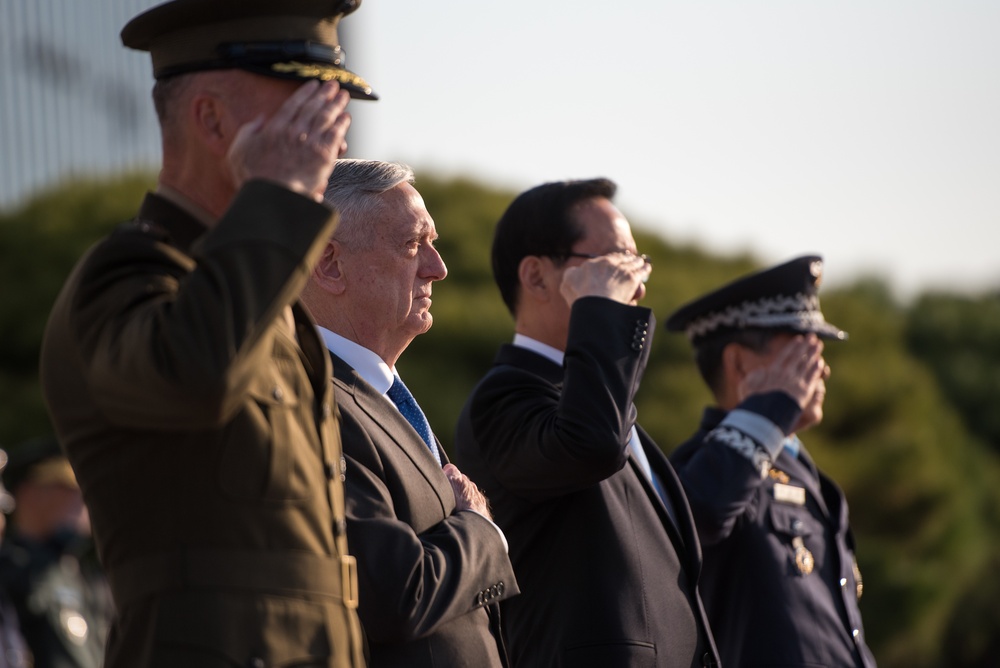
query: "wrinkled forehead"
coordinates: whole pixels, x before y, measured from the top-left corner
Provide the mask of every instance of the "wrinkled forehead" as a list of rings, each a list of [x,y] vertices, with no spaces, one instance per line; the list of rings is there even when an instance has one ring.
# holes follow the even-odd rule
[[[414,234],[421,236],[436,236],[436,227],[433,219],[428,211],[421,195],[411,184],[403,182],[397,185],[382,195],[386,225],[387,228],[397,233]]]

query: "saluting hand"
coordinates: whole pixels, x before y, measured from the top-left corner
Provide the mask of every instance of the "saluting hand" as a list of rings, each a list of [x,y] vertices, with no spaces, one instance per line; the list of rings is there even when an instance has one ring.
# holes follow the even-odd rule
[[[738,389],[738,397],[740,401],[754,394],[763,393],[770,391],[784,391],[804,409],[825,395],[825,380],[829,375],[829,368],[822,356],[823,343],[815,334],[794,337],[779,351],[770,364],[751,370],[743,379]]]
[[[644,282],[648,279],[652,266],[644,256],[623,252],[615,252],[588,260],[577,266],[568,267],[563,274],[560,291],[569,306],[578,298],[588,296],[596,296],[605,297],[624,304],[636,304],[645,294]]]
[[[282,184],[292,190],[321,201],[336,160],[347,148],[345,138],[352,117],[345,111],[350,95],[334,81],[321,83],[312,79],[298,88],[268,120],[260,117],[244,125],[238,130],[227,156],[237,187],[250,178],[262,178]]]

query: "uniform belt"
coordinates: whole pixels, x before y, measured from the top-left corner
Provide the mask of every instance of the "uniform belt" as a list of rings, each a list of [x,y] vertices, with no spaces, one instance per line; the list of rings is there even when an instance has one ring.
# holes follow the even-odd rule
[[[146,597],[171,590],[194,589],[223,589],[267,593],[319,600],[332,599],[352,608],[357,607],[357,582],[356,563],[353,556],[333,557],[302,552],[211,549],[187,549],[161,554],[155,554],[137,558],[108,569],[108,577],[117,608],[121,610]]]

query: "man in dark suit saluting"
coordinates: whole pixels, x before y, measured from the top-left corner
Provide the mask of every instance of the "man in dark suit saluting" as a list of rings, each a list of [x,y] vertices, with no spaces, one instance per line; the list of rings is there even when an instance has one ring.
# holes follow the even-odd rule
[[[468,666],[488,668],[507,664],[498,629],[496,602],[518,593],[503,534],[493,522],[485,499],[476,487],[449,462],[420,409],[396,372],[395,363],[414,337],[430,329],[432,283],[445,277],[447,270],[434,245],[438,232],[413,183],[412,171],[403,165],[375,161],[338,160],[326,197],[341,213],[341,225],[324,249],[302,297],[331,352],[346,462],[347,532],[354,553],[358,555],[360,616],[371,646],[371,665],[406,668]]]
[[[651,310],[638,306],[651,266],[636,249],[628,223],[611,202],[616,185],[605,179],[543,184],[518,196],[497,224],[492,250],[494,277],[515,320],[514,344],[502,346],[492,370],[476,386],[459,419],[456,441],[458,463],[492,500],[496,520],[510,540],[512,561],[524,593],[502,605],[514,665],[543,667],[630,666],[684,667],[717,665],[717,654],[698,593],[699,546],[688,506],[673,470],[655,443],[636,424],[633,400],[645,368],[654,321]]]

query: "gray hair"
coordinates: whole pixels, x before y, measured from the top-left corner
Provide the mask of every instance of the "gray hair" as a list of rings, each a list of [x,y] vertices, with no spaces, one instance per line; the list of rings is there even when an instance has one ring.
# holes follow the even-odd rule
[[[403,183],[413,184],[415,179],[413,170],[403,163],[355,159],[339,159],[336,163],[324,197],[340,214],[340,223],[332,238],[346,244],[362,247],[372,243],[372,222],[384,212],[385,204],[380,195]]]

